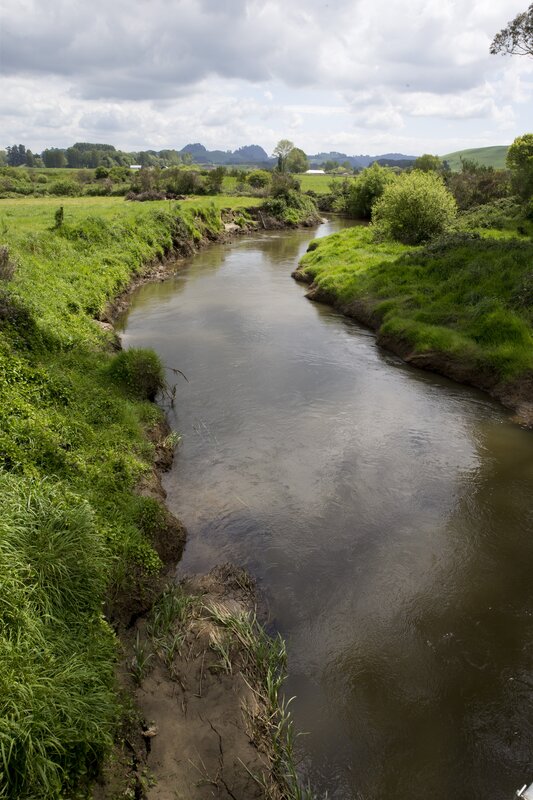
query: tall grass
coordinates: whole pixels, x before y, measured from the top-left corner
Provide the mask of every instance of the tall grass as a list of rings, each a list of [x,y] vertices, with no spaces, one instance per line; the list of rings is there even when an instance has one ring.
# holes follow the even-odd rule
[[[144,434],[161,417],[157,408],[145,400],[157,389],[158,365],[152,353],[149,358],[156,380],[140,388],[123,379],[123,358],[107,350],[107,337],[93,319],[145,263],[220,227],[217,210],[205,207],[181,216],[175,207],[134,211],[123,202],[123,212],[104,217],[84,216],[79,207],[75,219],[66,204],[63,225],[54,229],[52,205],[48,225],[31,231],[13,224],[14,217],[8,217],[1,235],[17,268],[0,289],[0,594],[0,796],[4,800],[57,800],[68,797],[97,773],[102,757],[112,742],[118,713],[114,685],[115,638],[102,613],[105,599],[112,610],[115,597],[139,594],[142,583],[162,565],[151,541],[156,519],[152,500],[137,496],[134,489],[151,467],[154,449]]]

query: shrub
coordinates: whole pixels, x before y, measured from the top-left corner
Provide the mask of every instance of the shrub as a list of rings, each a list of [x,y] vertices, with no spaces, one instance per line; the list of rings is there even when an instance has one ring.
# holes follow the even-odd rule
[[[11,280],[13,278],[15,271],[15,264],[10,258],[9,253],[9,249],[5,244],[0,247],[0,280],[7,281]]]
[[[270,173],[265,170],[256,169],[248,173],[247,177],[247,181],[250,186],[254,188],[264,188],[269,184],[270,180]]]
[[[134,348],[120,353],[111,361],[110,372],[113,380],[125,387],[136,398],[153,401],[158,393],[165,385],[164,369],[160,359],[154,351],[147,349],[139,349]]]
[[[413,171],[400,176],[386,187],[382,197],[374,204],[372,220],[377,231],[381,234],[406,244],[416,245],[429,240],[445,231],[455,219],[457,212],[456,201],[444,185],[442,178],[432,172]]]
[[[363,170],[360,174],[351,184],[346,194],[345,209],[347,213],[355,218],[370,220],[374,203],[382,196],[385,190],[396,178],[391,169],[375,163]]]
[[[48,192],[53,195],[58,196],[78,196],[80,193],[80,187],[78,183],[68,179],[58,179],[48,187]]]

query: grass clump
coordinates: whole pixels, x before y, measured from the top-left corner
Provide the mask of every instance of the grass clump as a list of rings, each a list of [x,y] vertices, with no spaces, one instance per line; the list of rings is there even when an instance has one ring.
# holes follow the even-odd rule
[[[109,372],[112,379],[123,386],[135,397],[142,400],[154,401],[158,393],[165,386],[164,368],[159,358],[155,352],[148,349],[133,348],[129,350],[120,352],[112,361],[109,368]]]

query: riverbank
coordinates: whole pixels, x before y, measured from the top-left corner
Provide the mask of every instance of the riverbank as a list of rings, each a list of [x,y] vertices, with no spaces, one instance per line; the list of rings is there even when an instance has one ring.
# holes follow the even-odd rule
[[[12,201],[3,219],[0,273],[0,379],[2,388],[0,482],[4,513],[0,526],[0,577],[8,603],[2,617],[0,672],[2,679],[3,760],[0,772],[2,795],[10,799],[71,797],[98,776],[104,756],[110,751],[123,710],[115,689],[116,633],[127,631],[150,609],[164,582],[165,566],[178,560],[184,540],[183,527],[165,510],[157,468],[167,467],[176,441],[165,426],[161,411],[153,404],[154,391],[162,385],[162,365],[146,350],[128,354],[117,353],[115,332],[101,322],[112,315],[114,298],[122,293],[125,302],[130,284],[165,274],[165,260],[229,236],[219,212],[213,207],[185,208],[125,204],[119,215],[85,216],[79,203],[75,213],[59,209],[40,230],[18,225]],[[242,230],[258,226],[244,208],[230,222]]]
[[[388,242],[374,243],[371,228],[356,227],[312,243],[292,277],[310,285],[308,299],[329,304],[376,332],[379,344],[394,352],[407,362],[485,391],[514,411],[520,424],[533,426],[533,326],[530,265],[533,259],[533,244],[529,238],[483,238],[478,235],[461,234],[418,248]]]

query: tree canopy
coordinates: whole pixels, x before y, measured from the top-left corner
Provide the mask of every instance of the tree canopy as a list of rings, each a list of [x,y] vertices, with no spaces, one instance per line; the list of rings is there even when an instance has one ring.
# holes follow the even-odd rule
[[[272,155],[278,159],[278,170],[281,172],[285,172],[287,168],[287,159],[289,155],[294,148],[294,144],[290,140],[282,139],[277,143]]]
[[[491,54],[499,54],[526,55],[533,56],[533,2],[526,11],[519,14],[504,28],[494,37],[490,49]]]
[[[513,188],[523,199],[528,199],[533,196],[533,133],[528,133],[516,138],[509,148],[506,161],[507,166],[511,173],[511,179]]]

